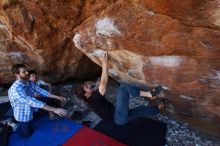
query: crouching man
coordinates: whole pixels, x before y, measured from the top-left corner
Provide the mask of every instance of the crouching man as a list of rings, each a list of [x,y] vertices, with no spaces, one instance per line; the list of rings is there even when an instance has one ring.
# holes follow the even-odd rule
[[[33,118],[33,113],[35,109],[35,108],[39,108],[56,113],[60,116],[65,116],[66,114],[66,110],[60,108],[56,108],[46,105],[45,103],[38,100],[34,97],[34,94],[38,94],[44,97],[47,97],[56,99],[62,101],[60,102],[65,102],[66,99],[64,97],[58,96],[51,94],[45,90],[42,89],[36,86],[33,82],[29,81],[29,75],[25,65],[23,64],[17,64],[12,67],[12,72],[15,76],[17,80],[13,83],[8,92],[10,103],[13,109],[13,113],[16,123],[12,123],[10,120],[7,124],[12,127],[13,131],[14,131],[20,134],[24,137],[30,137],[33,131],[31,124],[31,122]]]

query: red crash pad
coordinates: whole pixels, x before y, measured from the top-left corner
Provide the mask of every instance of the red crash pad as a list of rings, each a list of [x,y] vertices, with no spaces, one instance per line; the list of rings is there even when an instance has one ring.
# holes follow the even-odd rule
[[[65,146],[128,146],[126,145],[121,143],[107,136],[92,129],[87,127],[84,127],[82,128],[68,140],[62,145]]]

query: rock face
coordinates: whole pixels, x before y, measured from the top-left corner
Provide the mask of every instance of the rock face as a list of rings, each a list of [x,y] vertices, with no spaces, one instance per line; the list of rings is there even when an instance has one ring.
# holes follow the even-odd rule
[[[92,55],[95,50],[103,50],[108,52],[110,65],[109,72],[112,77],[117,80],[138,84],[146,84],[152,86],[161,84],[165,89],[164,96],[169,99],[169,107],[166,109],[175,115],[183,115],[195,119],[211,123],[219,128],[220,116],[220,20],[220,0],[187,0],[183,1],[169,0],[162,0],[158,1],[152,0],[93,0],[89,1],[81,0],[72,0],[60,1],[44,0],[40,1],[34,0],[5,0],[0,2],[1,8],[0,16],[1,26],[1,42],[0,54],[1,52],[0,82],[8,82],[12,80],[12,75],[8,78],[2,78],[6,75],[8,76],[9,66],[14,63],[21,62],[27,63],[35,68],[45,77],[51,81],[61,81],[70,77],[83,77],[96,72],[97,67],[84,56],[83,53],[87,55],[93,62],[99,64],[99,61]]]
[[[75,29],[76,33],[73,39],[75,46],[90,57],[93,61],[98,62],[92,54],[96,50],[103,50],[108,52],[109,56],[110,67],[109,71],[112,77],[121,81],[146,84],[153,86],[162,84],[165,89],[165,95],[169,100],[170,104],[168,109],[171,113],[188,116],[193,118],[212,123],[217,125],[220,121],[220,56],[220,12],[220,5],[218,0],[211,1],[199,0],[176,1],[172,0],[165,1],[142,0],[136,1],[118,1],[113,5],[110,6],[98,15],[89,18]]]

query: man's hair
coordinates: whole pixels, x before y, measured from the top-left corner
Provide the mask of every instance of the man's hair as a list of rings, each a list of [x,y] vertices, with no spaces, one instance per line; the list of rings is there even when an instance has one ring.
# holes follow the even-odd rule
[[[30,70],[28,71],[29,75],[34,74],[36,75],[36,71],[34,70]]]
[[[11,70],[13,74],[19,74],[19,70],[20,68],[24,68],[27,67],[23,64],[16,64],[12,66]]]

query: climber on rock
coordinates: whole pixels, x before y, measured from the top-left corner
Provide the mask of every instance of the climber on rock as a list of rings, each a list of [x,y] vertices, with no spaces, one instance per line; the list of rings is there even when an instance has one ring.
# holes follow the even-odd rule
[[[125,124],[129,121],[138,117],[146,117],[158,114],[160,111],[164,109],[164,105],[162,102],[156,106],[154,107],[138,107],[133,109],[129,109],[129,98],[140,96],[148,98],[151,100],[155,99],[157,94],[159,94],[162,90],[162,86],[158,86],[155,88],[149,91],[143,91],[138,88],[138,87],[131,85],[123,83],[118,87],[116,95],[116,102],[115,109],[113,105],[113,104],[108,101],[105,97],[106,89],[108,81],[108,59],[107,53],[102,53],[102,55],[99,55],[99,59],[102,67],[101,80],[96,83],[96,87],[93,87],[93,86],[92,82],[88,81],[81,85],[76,89],[76,92],[77,96],[83,98],[94,111],[96,113],[103,119],[114,120],[116,124],[120,125],[124,125]]]

